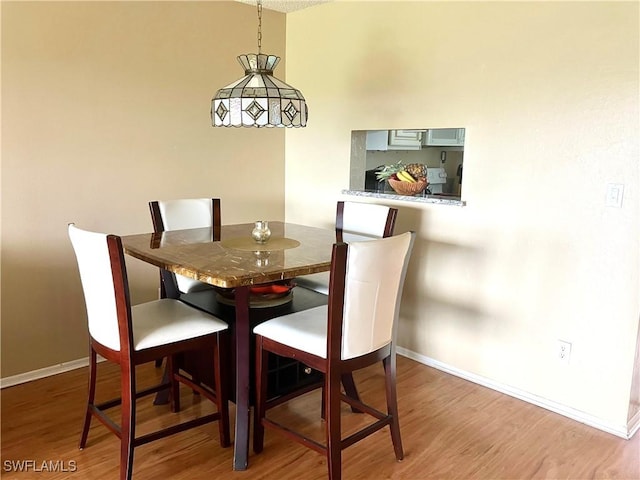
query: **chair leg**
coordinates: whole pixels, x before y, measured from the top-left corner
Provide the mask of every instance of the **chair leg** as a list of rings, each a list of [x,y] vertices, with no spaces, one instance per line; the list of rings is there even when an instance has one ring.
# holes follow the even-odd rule
[[[359,401],[360,399],[353,377],[352,373],[350,371],[349,373],[343,374],[341,378],[342,383],[344,387],[346,395],[351,398]],[[352,406],[351,409],[353,413],[365,413]]]
[[[220,442],[222,448],[230,446],[230,433],[229,418],[227,380],[226,369],[221,369],[222,359],[226,357],[226,350],[221,346],[226,343],[228,338],[224,333],[219,333],[213,346],[214,358],[214,377],[217,405],[217,409],[220,415],[218,422]]]
[[[170,403],[170,396],[171,394],[170,387],[162,390],[157,393],[153,403],[155,405],[164,405]],[[161,382],[164,383],[171,381],[171,373],[167,365],[165,365]]]
[[[327,456],[329,475],[329,480],[340,480],[341,476],[341,428],[340,407],[341,403],[340,376],[329,371],[325,375],[325,390],[327,410],[326,414],[327,420],[325,424],[327,440]]]
[[[89,366],[89,381],[86,411],[79,446],[80,449],[84,449],[86,445],[87,439],[92,417],[92,413],[91,408],[94,403],[96,383],[96,353],[92,346],[90,349]]]
[[[172,412],[176,413],[180,411],[180,400],[179,383],[176,378],[178,371],[178,363],[175,355],[169,355],[167,358],[167,363],[166,367],[169,371],[170,387],[170,393],[169,397],[170,403],[170,408]]]
[[[120,467],[120,480],[130,480],[132,476],[134,451],[136,411],[136,396],[135,367],[128,364],[122,364],[121,369],[121,390],[122,394],[121,413],[121,444]]]
[[[263,337],[256,335],[256,364],[255,373],[256,389],[255,396],[254,419],[253,446],[254,452],[257,454],[263,450],[264,438],[264,427],[261,422],[266,413],[265,409],[267,392],[268,370],[268,352],[263,349]]]
[[[385,373],[385,378],[386,394],[388,414],[392,416],[392,421],[390,425],[391,436],[396,458],[400,462],[404,457],[400,431],[397,400],[396,383],[396,368],[395,353],[383,360],[383,365]]]
[[[341,378],[342,384],[344,388],[346,396],[354,399],[359,401],[360,399],[353,377],[352,373],[350,371],[349,373],[343,374]],[[321,406],[321,417],[324,421],[326,418],[325,413],[326,412],[325,395],[324,394],[325,388],[323,384],[321,399],[322,397]],[[355,407],[351,406],[352,413],[365,413]]]

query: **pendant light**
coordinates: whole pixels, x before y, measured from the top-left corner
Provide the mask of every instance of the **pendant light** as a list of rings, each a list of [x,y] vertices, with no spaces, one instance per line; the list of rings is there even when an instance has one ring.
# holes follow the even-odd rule
[[[212,100],[211,109],[212,125],[218,127],[306,127],[308,112],[305,98],[300,91],[273,76],[273,72],[281,57],[261,53],[261,38],[262,0],[257,0],[258,24],[258,53],[241,55],[237,57],[245,72],[245,76],[239,80],[218,90]]]

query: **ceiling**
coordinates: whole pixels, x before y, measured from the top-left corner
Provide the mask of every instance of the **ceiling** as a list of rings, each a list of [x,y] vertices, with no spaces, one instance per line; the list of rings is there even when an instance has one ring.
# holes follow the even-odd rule
[[[323,3],[327,3],[332,0],[262,0],[263,9],[264,8],[281,12],[288,13],[317,5]],[[256,0],[234,0],[239,2],[256,6]]]

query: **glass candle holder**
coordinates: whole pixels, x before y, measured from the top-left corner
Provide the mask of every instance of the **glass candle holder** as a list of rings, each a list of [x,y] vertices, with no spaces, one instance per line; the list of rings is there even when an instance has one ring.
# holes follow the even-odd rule
[[[271,232],[268,225],[268,221],[256,221],[253,229],[251,235],[254,241],[260,244],[263,244],[267,242],[271,236]]]

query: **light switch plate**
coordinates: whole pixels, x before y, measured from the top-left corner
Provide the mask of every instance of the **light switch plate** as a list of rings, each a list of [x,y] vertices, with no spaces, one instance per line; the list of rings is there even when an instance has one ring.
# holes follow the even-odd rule
[[[624,185],[622,184],[609,183],[607,186],[605,202],[605,206],[612,207],[621,208],[623,199]]]

